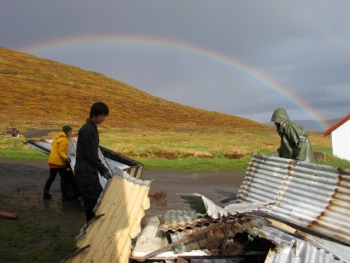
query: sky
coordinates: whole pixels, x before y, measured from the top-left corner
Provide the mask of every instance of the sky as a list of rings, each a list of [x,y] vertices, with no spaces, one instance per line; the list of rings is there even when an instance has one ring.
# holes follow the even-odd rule
[[[98,0],[2,0],[0,4],[0,46],[79,67],[85,70],[98,72],[131,85],[141,90],[164,99],[197,108],[230,114],[269,124],[274,109],[284,107],[292,120],[313,120],[321,130],[327,128],[325,120],[342,118],[349,113],[350,89],[350,0],[325,1],[277,0],[272,1],[248,0],[142,0],[112,1]]]

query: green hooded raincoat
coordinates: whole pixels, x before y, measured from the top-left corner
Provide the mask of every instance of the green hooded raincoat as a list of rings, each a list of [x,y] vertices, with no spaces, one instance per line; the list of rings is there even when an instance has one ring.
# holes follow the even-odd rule
[[[277,127],[277,131],[281,138],[281,144],[277,151],[273,152],[271,155],[289,159],[295,159],[308,162],[316,163],[313,150],[307,133],[304,128],[297,124],[292,122],[284,108],[279,108],[274,111],[271,120],[272,121],[279,124],[279,127]]]

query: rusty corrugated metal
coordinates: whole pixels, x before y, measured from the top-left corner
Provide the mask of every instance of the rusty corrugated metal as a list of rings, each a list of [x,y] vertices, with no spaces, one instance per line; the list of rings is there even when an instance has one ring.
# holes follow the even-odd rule
[[[132,239],[136,237],[141,229],[141,221],[145,214],[144,210],[150,209],[150,201],[148,195],[151,181],[143,181],[130,176],[125,171],[122,177],[114,175],[108,182],[95,208],[96,217],[86,225],[85,225],[77,239],[77,246],[79,249],[74,253],[63,260],[64,263],[84,262],[88,263],[95,262],[128,262],[129,255],[131,250]]]
[[[233,238],[237,233],[243,233],[244,231],[237,225],[236,225],[234,220],[231,220],[195,238],[192,238],[188,241],[178,245],[173,248],[178,253],[191,252],[189,251],[204,249],[208,251],[216,251],[213,253],[209,253],[209,255],[214,255],[214,253],[220,249],[221,245],[229,239]],[[196,227],[192,229],[183,229],[183,231],[170,232],[169,234],[173,243],[187,236],[191,237],[198,232],[208,227],[206,226],[202,226],[200,227]],[[227,248],[225,255],[231,255],[239,253],[243,249],[243,245],[238,242],[231,242],[235,246],[230,246],[230,253]]]
[[[195,211],[177,210],[167,210],[164,215],[160,215],[159,217],[160,221],[159,229],[163,231],[167,231],[170,230],[175,231],[180,229],[191,228],[195,227],[195,226],[200,224],[201,225],[208,221],[208,219],[203,219],[203,217],[198,216],[196,212]]]
[[[189,250],[195,256],[210,250],[210,254],[202,255],[206,262],[217,262],[223,257],[239,253],[240,248],[249,249],[249,245],[241,241],[235,244],[235,233],[243,232],[256,239],[264,239],[269,241],[277,247],[272,246],[265,260],[266,263],[301,262],[315,263],[324,262],[340,263],[345,262],[350,262],[350,246],[345,242],[349,237],[348,233],[350,222],[345,221],[349,214],[347,207],[349,202],[350,190],[349,170],[343,170],[338,168],[302,162],[298,164],[294,160],[254,155],[247,169],[247,175],[240,189],[238,196],[239,204],[231,204],[222,208],[200,194],[179,194],[182,200],[198,214],[212,217],[213,221],[208,220],[208,224],[197,226],[193,228],[194,224],[187,218],[182,218],[182,213],[174,213],[169,217],[168,224],[174,224],[176,229],[176,220],[182,226],[187,224],[189,228],[168,231],[172,242],[164,247],[153,247],[153,250],[142,251],[142,246],[138,246],[137,254],[142,256],[135,258],[143,260],[149,258],[161,259],[183,257]],[[215,251],[223,249],[223,247],[215,247],[215,243],[224,245],[227,241],[229,246],[225,247],[225,251],[220,251],[220,257],[215,259]],[[177,252],[172,251],[164,252],[174,247]],[[258,215],[251,214],[258,209]],[[152,240],[152,236],[148,236],[146,240]],[[260,255],[265,256],[262,250]],[[158,232],[162,232],[158,226]],[[226,230],[222,232],[222,226]],[[231,262],[229,258],[225,262]],[[201,234],[196,236],[196,232]]]
[[[350,244],[350,220],[348,219],[350,214],[349,206],[350,200],[350,170],[344,170],[329,166],[303,162],[297,164],[296,161],[288,159],[255,155],[252,159],[248,167],[245,179],[241,186],[238,195],[238,202],[262,202],[273,201],[276,203],[260,210],[270,216],[308,230],[348,244]]]
[[[136,244],[131,256],[138,261],[142,261],[147,258],[158,259],[173,259],[177,257],[191,256],[195,257],[202,256],[211,256],[212,260],[219,260],[215,256],[221,257],[226,256],[244,255],[248,256],[251,254],[246,250],[250,247],[255,250],[254,254],[266,255],[268,251],[266,248],[259,248],[246,238],[240,236],[236,240],[236,234],[242,234],[248,229],[253,232],[253,230],[258,229],[265,225],[270,225],[270,222],[265,218],[253,215],[238,217],[238,215],[215,220],[206,217],[206,224],[193,226],[175,231],[169,228],[167,232],[172,242],[169,244],[163,241],[165,235],[163,230],[160,229],[160,216],[151,218],[146,224]],[[177,220],[184,223],[189,214],[179,210],[172,212],[171,221]],[[163,251],[162,247],[169,247],[169,248]],[[207,258],[208,262],[214,262]],[[151,255],[148,253],[156,251]],[[171,244],[175,244],[170,248]],[[205,219],[203,218],[202,224]],[[179,240],[180,243],[176,244]]]
[[[194,250],[204,249],[211,251],[211,255],[217,255],[218,251],[221,250],[221,256],[235,255],[242,252],[249,241],[241,242],[234,242],[233,240],[238,233],[243,233],[247,230],[253,231],[265,225],[271,225],[267,219],[260,217],[247,215],[249,216],[237,217],[235,216],[226,218],[220,221],[223,224],[218,224],[217,227],[197,237],[191,239],[175,247],[175,251],[179,253],[188,252]],[[208,227],[203,225],[192,229],[188,228],[184,229],[181,231],[170,232],[170,236],[173,243],[187,236],[193,236],[199,231]],[[209,226],[213,221],[208,219],[207,222]],[[221,246],[226,243],[225,249]]]

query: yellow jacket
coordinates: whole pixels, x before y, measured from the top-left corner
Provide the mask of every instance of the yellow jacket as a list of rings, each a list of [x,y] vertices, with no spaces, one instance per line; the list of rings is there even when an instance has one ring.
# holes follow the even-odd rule
[[[54,164],[57,165],[66,166],[67,155],[68,149],[69,139],[65,132],[61,131],[60,131],[57,136],[52,143],[52,148],[48,159],[48,163]]]

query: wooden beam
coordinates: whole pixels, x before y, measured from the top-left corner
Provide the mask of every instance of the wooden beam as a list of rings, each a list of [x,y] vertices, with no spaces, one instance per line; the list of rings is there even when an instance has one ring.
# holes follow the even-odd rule
[[[17,214],[4,211],[1,211],[0,209],[0,216],[8,219],[17,219],[18,217],[18,215]]]

